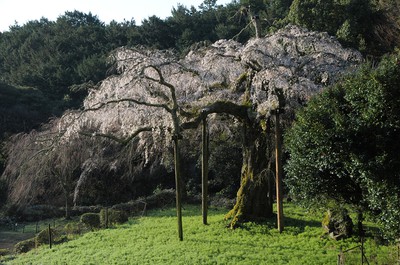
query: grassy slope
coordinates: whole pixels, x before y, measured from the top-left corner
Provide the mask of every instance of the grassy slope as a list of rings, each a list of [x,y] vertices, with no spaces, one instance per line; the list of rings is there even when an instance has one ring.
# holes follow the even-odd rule
[[[51,250],[46,246],[22,255],[6,264],[336,264],[337,255],[341,246],[346,249],[359,244],[353,239],[337,242],[322,237],[323,232],[320,223],[322,217],[315,214],[309,214],[303,210],[292,205],[285,205],[286,217],[285,221],[286,225],[285,230],[281,235],[275,228],[275,223],[273,219],[262,224],[248,223],[240,229],[232,230],[225,228],[226,222],[222,220],[225,210],[211,209],[209,217],[209,225],[205,226],[201,224],[201,215],[199,207],[191,206],[186,206],[184,212],[184,241],[180,243],[177,237],[175,213],[173,209],[154,211],[150,212],[148,216],[138,219],[131,219],[128,223],[113,229],[102,230],[86,234],[78,239],[59,245],[54,246]],[[371,265],[375,259],[380,264],[387,263],[383,260],[388,256],[388,247],[379,247],[369,240],[366,249]],[[377,258],[369,258],[377,255]]]

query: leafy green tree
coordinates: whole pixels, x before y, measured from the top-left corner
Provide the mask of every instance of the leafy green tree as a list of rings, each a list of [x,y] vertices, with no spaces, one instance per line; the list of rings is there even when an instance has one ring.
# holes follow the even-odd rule
[[[151,47],[159,49],[166,49],[174,47],[175,41],[174,30],[169,23],[156,16],[152,16],[147,19],[143,20],[141,27],[139,28],[139,32],[141,40],[141,44]]]
[[[202,4],[199,7],[199,9],[206,12],[214,9],[217,7],[216,3],[218,2],[215,0],[204,0]]]
[[[76,11],[68,12],[58,18],[56,22],[52,22],[44,18],[26,23],[24,26],[12,26],[9,32],[3,33],[0,40],[1,79],[9,84],[34,87],[40,90],[53,100],[60,100],[67,94],[71,93],[69,87],[74,84],[79,84],[89,81],[97,82],[105,77],[105,69],[106,65],[105,56],[109,51],[118,46],[107,43],[105,25],[94,15]]]
[[[328,89],[312,99],[304,109],[298,113],[295,123],[286,136],[286,147],[290,155],[286,168],[287,175],[286,182],[294,196],[309,203],[330,199],[351,204],[359,209],[369,211],[382,225],[384,233],[387,238],[398,238],[400,234],[400,175],[400,155],[398,151],[400,147],[400,92],[399,88],[400,80],[400,52],[389,57],[385,57],[376,69],[367,65],[353,77],[348,77],[336,86]]]
[[[322,1],[316,0],[294,0],[290,6],[290,10],[285,20],[290,23],[296,24],[311,30],[324,31],[333,36],[336,36],[344,45],[358,49],[367,55],[371,55],[379,57],[388,52],[392,52],[394,47],[399,45],[400,22],[394,14],[399,11],[399,6],[395,1],[357,0],[345,0],[347,1],[333,0]]]
[[[287,16],[288,13],[293,0],[268,0],[270,1],[266,1],[266,11],[268,14],[268,19],[281,19]]]
[[[342,43],[360,50],[367,53],[372,51],[374,44],[374,40],[371,33],[373,30],[373,21],[376,16],[376,11],[373,6],[372,1],[358,0],[347,0],[343,1],[337,0],[328,0],[324,1],[314,0],[294,0],[290,8],[290,11],[287,17],[288,22],[293,23],[312,30],[321,31],[325,31],[329,34],[337,37]]]
[[[240,3],[243,6],[245,6],[251,9],[251,11],[255,14],[260,14],[258,13],[266,9],[266,5],[264,0],[241,0]]]

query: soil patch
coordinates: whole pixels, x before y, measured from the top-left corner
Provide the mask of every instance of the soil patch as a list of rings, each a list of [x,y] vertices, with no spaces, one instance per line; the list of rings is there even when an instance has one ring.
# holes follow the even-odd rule
[[[8,249],[12,251],[13,249],[15,244],[19,242],[27,239],[35,237],[35,233],[25,233],[12,231],[8,231],[0,230],[0,249]]]

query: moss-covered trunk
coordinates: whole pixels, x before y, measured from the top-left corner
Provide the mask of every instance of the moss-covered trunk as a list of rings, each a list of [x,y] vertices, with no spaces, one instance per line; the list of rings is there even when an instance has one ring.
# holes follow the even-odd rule
[[[241,174],[241,185],[237,193],[237,198],[236,203],[231,211],[226,215],[225,219],[231,219],[230,227],[233,228],[237,226],[240,222],[273,216],[273,175],[271,168],[271,163],[270,159],[271,145],[265,131],[258,127],[257,128],[246,126],[243,135],[243,164]]]

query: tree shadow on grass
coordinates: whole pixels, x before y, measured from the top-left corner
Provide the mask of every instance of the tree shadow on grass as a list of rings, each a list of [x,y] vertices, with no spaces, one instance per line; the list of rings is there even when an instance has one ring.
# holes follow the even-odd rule
[[[314,220],[307,220],[299,218],[288,217],[284,217],[283,220],[284,230],[282,231],[288,230],[292,232],[301,233],[305,232],[307,227],[310,228],[317,228],[321,227],[321,222]],[[277,217],[275,213],[272,217],[266,218],[261,218],[253,220],[249,220],[239,226],[239,229],[244,229],[250,231],[252,230],[252,226],[247,225],[248,222],[257,224],[265,227],[267,230],[272,229],[277,229]]]
[[[150,217],[176,217],[176,209],[172,206],[162,208],[150,210],[145,216]],[[202,215],[201,209],[201,205],[197,205],[189,204],[187,205],[183,205],[182,208],[182,216],[185,217],[194,217],[198,216],[200,219]],[[212,207],[209,207],[207,216],[211,216],[223,214],[226,214],[229,210]]]
[[[284,232],[292,234],[297,234],[305,232],[307,228],[320,228],[322,219],[320,220],[311,213],[298,213],[298,212],[291,216],[284,216],[283,222],[284,224]],[[254,233],[271,234],[272,230],[277,229],[277,218],[275,213],[272,217],[248,220],[235,229],[243,229]],[[200,221],[202,217],[201,209],[201,205],[193,205],[191,204],[182,206],[182,213],[183,217],[197,217]],[[151,210],[147,216],[151,218],[154,217],[176,217],[176,209],[173,207],[168,207],[155,210]],[[217,215],[225,215],[229,210],[220,208],[210,207],[209,206],[208,217],[211,217]],[[229,220],[224,221],[221,217],[221,224],[228,226]],[[256,223],[257,227],[252,226]]]

